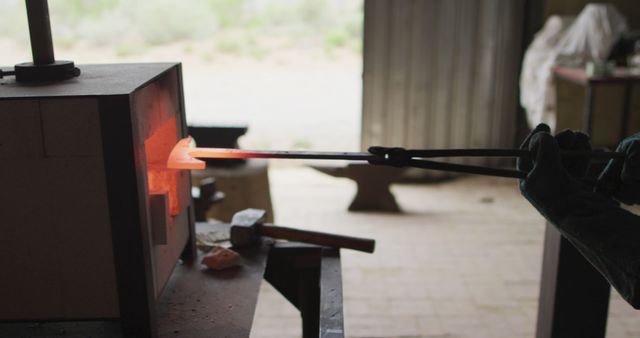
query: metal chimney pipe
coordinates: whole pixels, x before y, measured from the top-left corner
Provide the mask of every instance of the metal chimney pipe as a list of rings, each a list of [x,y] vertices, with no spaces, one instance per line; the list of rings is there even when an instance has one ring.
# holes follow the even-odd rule
[[[44,65],[51,64],[55,62],[48,5],[48,0],[26,0],[26,6],[33,61],[34,65]]]
[[[56,61],[54,55],[49,12],[47,0],[25,0],[33,60],[33,62],[26,62],[15,65],[15,71],[0,71],[0,79],[5,75],[14,75],[18,83],[39,83],[61,81],[79,76],[81,72],[80,69],[75,66],[73,61],[60,60]]]

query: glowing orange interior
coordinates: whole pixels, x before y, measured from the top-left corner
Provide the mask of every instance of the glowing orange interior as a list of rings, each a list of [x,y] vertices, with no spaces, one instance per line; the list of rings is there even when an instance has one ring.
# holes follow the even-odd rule
[[[148,185],[149,193],[167,193],[169,197],[169,201],[170,215],[173,217],[179,214],[183,208],[179,205],[178,190],[178,178],[179,172],[174,170],[168,169],[166,165],[170,153],[177,140],[177,133],[176,118],[174,116],[155,130],[153,134],[144,142],[147,168]]]

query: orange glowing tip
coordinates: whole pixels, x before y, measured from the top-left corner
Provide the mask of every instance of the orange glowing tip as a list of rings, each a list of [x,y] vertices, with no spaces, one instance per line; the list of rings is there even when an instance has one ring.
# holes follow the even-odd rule
[[[375,160],[381,160],[380,156],[364,152],[321,152],[299,151],[271,151],[251,150],[220,148],[202,148],[194,147],[193,139],[190,136],[179,141],[174,147],[169,156],[167,163],[167,168],[178,169],[205,169],[206,163],[197,158],[217,158],[221,159],[254,158],[278,158],[301,159],[319,159],[360,160],[364,161]]]

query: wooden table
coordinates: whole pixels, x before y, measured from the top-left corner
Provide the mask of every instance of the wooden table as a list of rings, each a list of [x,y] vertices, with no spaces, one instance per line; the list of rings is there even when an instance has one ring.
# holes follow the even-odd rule
[[[580,68],[554,67],[553,71],[556,78],[576,84],[585,88],[584,105],[583,116],[581,120],[581,125],[577,127],[591,135],[593,134],[594,118],[595,91],[597,87],[609,85],[619,85],[623,87],[623,104],[619,119],[620,123],[619,127],[619,131],[616,136],[620,136],[618,141],[629,133],[630,110],[631,110],[632,89],[633,85],[640,83],[640,75],[635,74],[628,68],[616,68],[613,74],[608,76],[588,76],[584,70]],[[558,126],[564,128],[573,126]],[[559,122],[560,125],[564,124]]]
[[[259,246],[237,250],[243,261],[243,266],[220,271],[204,270],[199,263],[179,264],[175,269],[159,301],[157,337],[187,337],[191,338],[218,337],[249,337],[260,288],[263,278],[269,282],[302,313],[303,337],[318,337],[335,338],[344,337],[342,301],[341,266],[339,249],[330,248],[291,242],[277,242],[266,237]],[[79,338],[94,337],[123,337],[117,321],[101,320],[97,321],[39,323],[33,322],[11,323],[0,323],[0,337],[44,337],[59,336]],[[228,230],[229,224],[197,223],[198,230]]]

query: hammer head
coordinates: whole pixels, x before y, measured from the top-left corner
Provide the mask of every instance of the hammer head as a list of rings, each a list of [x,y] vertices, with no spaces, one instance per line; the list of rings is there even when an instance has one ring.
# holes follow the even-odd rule
[[[266,220],[266,211],[261,209],[246,209],[234,214],[231,224],[230,237],[231,244],[236,247],[240,247],[252,245],[258,241],[260,237],[260,227]]]
[[[170,154],[167,163],[167,168],[178,169],[203,169],[207,166],[205,162],[197,159],[192,156],[193,148],[195,142],[193,141],[192,137],[187,137],[182,139],[175,145]]]

